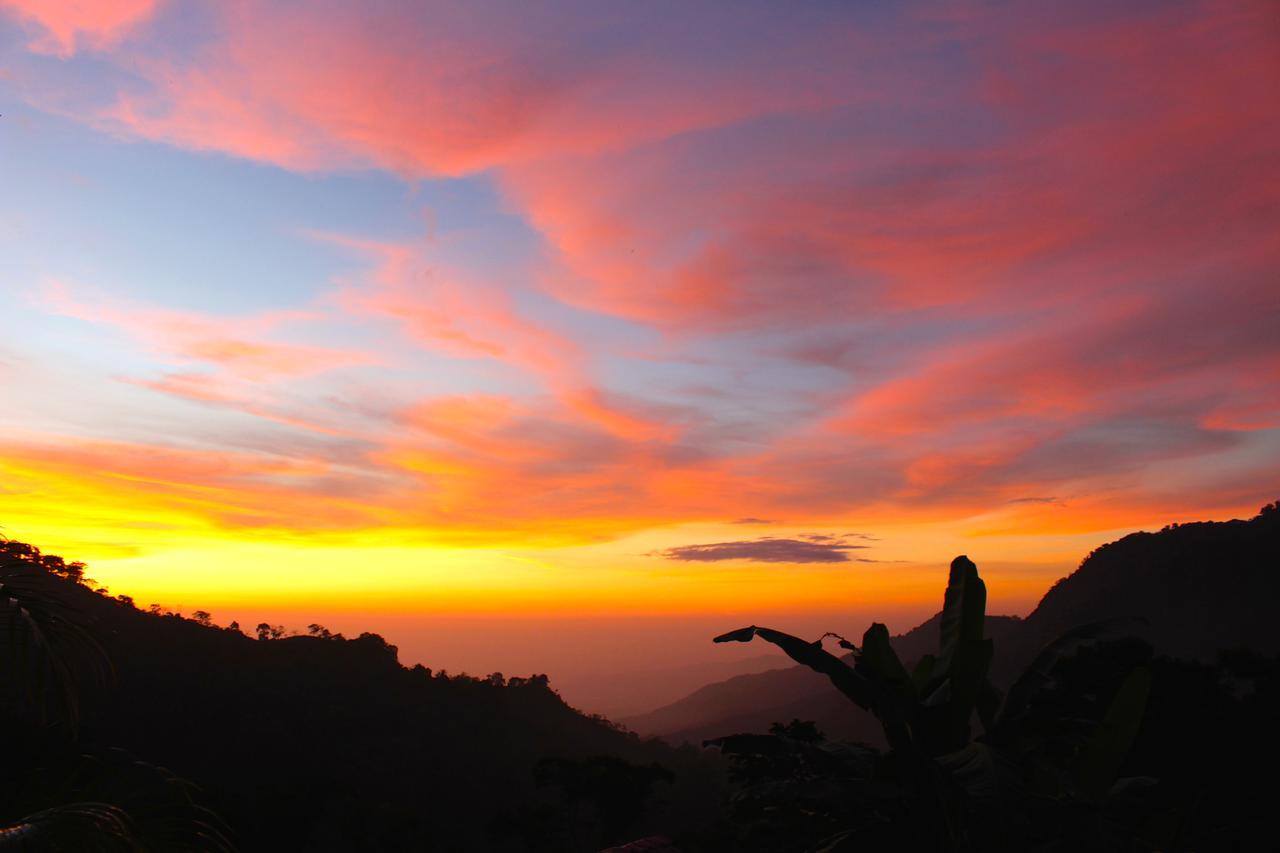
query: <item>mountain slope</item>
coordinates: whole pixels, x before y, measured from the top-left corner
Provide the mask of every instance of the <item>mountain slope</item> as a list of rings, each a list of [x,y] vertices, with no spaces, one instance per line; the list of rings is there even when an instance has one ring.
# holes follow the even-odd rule
[[[557,681],[557,690],[569,704],[578,709],[616,719],[645,712],[651,709],[677,700],[703,685],[746,674],[757,673],[787,665],[791,662],[782,653],[771,650],[764,654],[742,659],[717,660],[632,671],[620,671],[581,677],[567,681]]]
[[[1055,583],[1027,619],[988,616],[986,634],[995,640],[996,656],[992,672],[997,683],[1014,677],[1043,645],[1072,627],[1103,619],[1128,619],[1130,627],[1163,654],[1190,659],[1210,660],[1220,649],[1247,648],[1269,654],[1280,652],[1280,636],[1267,605],[1280,595],[1280,510],[1273,503],[1252,519],[1170,526],[1156,533],[1135,533],[1096,549],[1073,574]],[[659,736],[677,744],[730,733],[766,731],[771,723],[796,718],[814,720],[827,735],[879,743],[879,728],[866,714],[858,713],[820,676],[803,667],[791,667],[706,685],[683,699],[646,714],[625,718],[621,722],[641,734]],[[900,658],[912,662],[936,647],[940,616],[935,617],[891,641]]]
[[[1079,569],[1053,586],[1026,620],[1023,642],[1041,642],[1083,622],[1111,618],[1142,619],[1146,624],[1137,631],[1159,651],[1172,656],[1193,659],[1211,659],[1220,649],[1247,648],[1269,654],[1280,652],[1280,637],[1267,604],[1276,601],[1280,590],[1280,510],[1271,504],[1253,519],[1171,525],[1157,533],[1138,532],[1098,548],[1083,561]]]

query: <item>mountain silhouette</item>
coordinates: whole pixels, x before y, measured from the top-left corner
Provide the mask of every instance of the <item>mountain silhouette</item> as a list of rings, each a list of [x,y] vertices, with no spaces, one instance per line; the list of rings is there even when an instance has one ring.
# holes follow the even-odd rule
[[[1046,643],[1077,625],[1113,619],[1124,625],[1123,632],[1144,638],[1159,654],[1210,662],[1221,650],[1245,648],[1264,654],[1280,653],[1280,635],[1269,612],[1258,603],[1277,600],[1280,586],[1280,504],[1270,504],[1253,519],[1171,525],[1158,532],[1139,532],[1102,546],[1086,557],[1076,571],[1055,583],[1028,617],[987,616],[985,634],[996,641],[992,678],[999,684],[1020,671]],[[696,743],[731,732],[767,732],[772,723],[796,719],[813,721],[830,737],[882,744],[878,725],[866,715],[848,714],[847,702],[831,690],[826,678],[804,667],[790,666],[711,683],[675,702],[646,713],[619,720],[637,733],[662,737],[672,743]],[[900,658],[914,663],[937,643],[939,614],[891,641]]]
[[[53,768],[67,768],[67,778],[80,778],[83,758],[97,766],[105,754],[132,756],[193,783],[196,799],[225,821],[240,850],[375,851],[428,850],[455,851],[596,850],[643,836],[655,822],[669,831],[713,813],[722,790],[712,761],[689,750],[678,752],[658,741],[646,742],[601,718],[584,716],[564,703],[544,676],[472,678],[399,665],[396,648],[374,633],[347,640],[317,629],[314,635],[260,639],[181,616],[143,611],[81,585],[79,568],[42,579],[61,606],[95,638],[113,671],[112,678],[78,684],[76,737],[68,737],[63,724],[23,714],[8,694],[0,707],[10,741],[30,746],[35,778],[49,777]],[[30,778],[12,772],[0,790],[0,806],[29,799]],[[4,582],[16,579],[7,562]]]
[[[1253,519],[1171,525],[1158,532],[1137,532],[1095,549],[1074,573],[1054,584],[1023,623],[1018,645],[1007,662],[1015,665],[1035,652],[1033,647],[1077,625],[1103,619],[1133,620],[1130,631],[1146,639],[1159,652],[1173,657],[1205,661],[1213,659],[1220,650],[1244,648],[1268,655],[1280,653],[1280,634],[1263,602],[1275,601],[1280,593],[1280,503],[1268,505]]]

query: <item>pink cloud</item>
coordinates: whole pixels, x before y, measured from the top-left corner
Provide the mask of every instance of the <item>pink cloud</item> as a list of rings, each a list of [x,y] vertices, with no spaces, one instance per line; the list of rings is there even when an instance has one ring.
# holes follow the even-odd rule
[[[251,383],[240,382],[214,374],[185,372],[165,374],[156,378],[117,377],[123,382],[173,397],[233,410],[288,427],[331,436],[357,436],[352,429],[331,425],[337,419],[323,407],[312,406],[282,405],[278,393],[263,394]]]
[[[840,432],[887,438],[923,438],[978,425],[1011,421],[1052,423],[1061,428],[1084,421],[1100,420],[1158,402],[1216,409],[1228,386],[1244,390],[1270,383],[1276,378],[1271,327],[1274,321],[1274,299],[1263,277],[1208,293],[1167,294],[1165,298],[1105,298],[1077,303],[1075,317],[1061,317],[1054,311],[1013,331],[940,349],[924,359],[914,371],[886,380],[853,397],[830,424]]]
[[[673,330],[782,326],[844,313],[952,306],[973,314],[994,309],[991,301],[1043,299],[1053,290],[1125,287],[1138,267],[1149,280],[1213,251],[1249,251],[1262,237],[1255,213],[1276,201],[1276,180],[1261,178],[1277,128],[1267,86],[1275,65],[1264,5],[1189,3],[1163,9],[1090,16],[1052,8],[1001,17],[976,6],[961,14],[870,22],[836,13],[737,11],[731,20],[689,10],[680,27],[652,21],[606,53],[591,47],[602,31],[627,23],[599,10],[583,18],[570,5],[536,18],[512,9],[525,27],[497,26],[483,11],[324,5],[304,17],[248,2],[223,9],[220,36],[189,60],[132,57],[152,88],[122,94],[111,117],[125,133],[305,169],[380,166],[411,175],[492,173],[547,242],[551,260],[541,285],[558,299]],[[497,345],[452,321],[418,307],[413,321],[439,342],[452,335],[460,348]],[[968,56],[941,61],[957,44],[971,44]],[[703,31],[720,39],[720,50],[694,41]]]
[[[973,315],[1066,296],[1145,286],[1192,269],[1263,256],[1275,247],[1275,236],[1258,217],[1280,199],[1280,184],[1266,164],[1280,134],[1280,123],[1270,105],[1276,60],[1261,6],[1192,5],[1178,10],[1103,21],[1072,20],[1046,30],[1034,20],[984,22],[995,35],[981,41],[981,76],[936,79],[940,102],[908,95],[903,109],[953,117],[954,125],[922,129],[905,141],[877,136],[839,110],[790,123],[789,133],[744,145],[751,132],[694,138],[670,145],[504,171],[507,186],[558,251],[564,268],[548,276],[548,286],[571,302],[669,327],[784,326],[832,315],[946,306]],[[966,124],[992,127],[985,134],[964,133]],[[911,79],[891,82],[910,91]]]
[[[199,373],[172,373],[158,379],[146,380],[126,378],[126,382],[174,396],[205,403],[233,403],[237,396],[222,382],[215,376]]]
[[[417,342],[449,357],[493,360],[520,373],[532,375],[569,410],[615,434],[634,439],[653,439],[672,436],[674,427],[633,407],[621,406],[598,388],[591,375],[593,354],[567,334],[523,313],[503,282],[491,282],[431,259],[422,246],[359,240],[330,234],[319,237],[356,251],[373,262],[360,284],[348,285],[338,299],[353,310],[397,319]]]
[[[230,375],[249,382],[260,382],[278,378],[293,378],[321,373],[338,368],[373,363],[375,357],[366,353],[314,345],[269,340],[268,336],[289,325],[317,319],[316,315],[300,311],[260,312],[252,315],[220,317],[202,313],[165,310],[98,299],[86,299],[60,281],[46,282],[37,302],[54,313],[113,328],[145,342],[148,346],[184,361],[195,361],[217,366]]]
[[[157,7],[157,0],[0,0],[0,10],[7,10],[22,20],[34,24],[41,32],[29,45],[32,51],[66,57],[75,53],[79,47],[87,45],[94,48],[112,47],[131,28],[151,17]]]
[[[735,10],[738,37],[714,15],[688,10],[699,30],[740,41],[739,48],[769,53],[772,62],[747,71],[718,64],[692,42],[668,62],[656,66],[649,51],[662,45],[620,44],[606,55],[596,45],[602,27],[627,27],[626,19],[592,5],[579,10],[571,3],[533,15],[520,3],[493,8],[421,6],[412,11],[393,4],[318,3],[304,16],[266,2],[219,7],[224,39],[203,52],[199,66],[150,61],[145,66],[154,91],[122,97],[110,116],[133,133],[194,148],[213,149],[306,170],[372,163],[406,173],[455,175],[544,158],[548,153],[581,155],[628,148],[636,143],[737,121],[773,109],[815,108],[849,98],[835,77],[811,73],[846,65],[854,47],[869,48],[871,42],[845,26],[828,27],[819,45],[781,42],[769,28],[787,24],[768,12]],[[280,50],[282,44],[307,45],[307,50]],[[657,38],[675,35],[661,26]],[[809,55],[816,46],[823,59]]]

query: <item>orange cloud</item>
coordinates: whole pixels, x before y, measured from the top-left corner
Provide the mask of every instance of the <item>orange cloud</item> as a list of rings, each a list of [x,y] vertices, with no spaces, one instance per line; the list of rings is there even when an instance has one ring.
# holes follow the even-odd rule
[[[81,526],[96,518],[109,525],[114,520],[147,519],[187,533],[225,529],[253,529],[283,531],[352,531],[383,522],[383,511],[360,496],[354,484],[365,481],[369,495],[379,492],[375,478],[347,472],[347,496],[343,496],[332,478],[345,476],[330,462],[317,458],[299,458],[116,442],[95,442],[65,438],[59,441],[4,443],[0,448],[0,464],[13,488],[3,496],[10,523],[33,515],[45,519],[79,518]]]

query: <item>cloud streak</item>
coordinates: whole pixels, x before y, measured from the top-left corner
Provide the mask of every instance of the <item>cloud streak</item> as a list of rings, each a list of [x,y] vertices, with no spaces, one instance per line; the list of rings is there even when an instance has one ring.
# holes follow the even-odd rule
[[[657,554],[665,559],[688,562],[706,562],[739,561],[771,563],[828,563],[849,562],[851,558],[848,552],[870,547],[849,542],[847,537],[824,535],[811,535],[798,538],[761,537],[757,539],[677,546],[662,550]]]
[[[25,22],[31,24],[38,34],[30,43],[30,50],[67,58],[86,45],[99,49],[114,46],[128,30],[149,18],[155,12],[156,0],[1,0],[0,10],[8,9]]]

